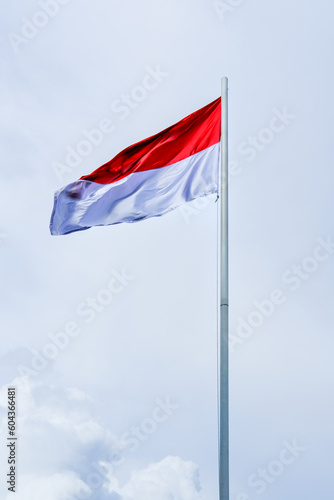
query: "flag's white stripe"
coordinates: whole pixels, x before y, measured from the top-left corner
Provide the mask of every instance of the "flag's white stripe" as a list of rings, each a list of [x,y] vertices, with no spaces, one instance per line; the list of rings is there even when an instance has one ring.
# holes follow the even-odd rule
[[[52,234],[64,234],[98,225],[109,225],[124,222],[133,222],[150,217],[162,215],[186,202],[202,196],[217,192],[220,144],[218,143],[183,160],[165,167],[146,171],[136,172],[117,182],[105,185],[85,180],[79,180],[58,191],[55,196],[55,203],[50,225]]]

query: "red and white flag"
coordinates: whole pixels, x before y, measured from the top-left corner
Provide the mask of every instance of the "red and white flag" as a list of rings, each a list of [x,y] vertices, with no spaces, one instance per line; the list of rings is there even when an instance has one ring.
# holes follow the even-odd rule
[[[56,192],[50,226],[51,235],[62,235],[94,226],[109,225],[124,222],[134,222],[151,217],[160,216],[191,200],[217,192],[220,151],[221,117],[221,97],[159,133],[127,148],[92,173]]]

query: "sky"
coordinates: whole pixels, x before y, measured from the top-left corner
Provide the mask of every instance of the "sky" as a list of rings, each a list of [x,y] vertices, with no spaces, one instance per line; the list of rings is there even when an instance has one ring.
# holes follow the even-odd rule
[[[218,498],[217,387],[217,205],[215,195],[192,202],[166,215],[137,223],[95,228],[54,238],[48,232],[54,192],[100,166],[126,147],[169,126],[220,96],[221,76],[229,78],[230,378],[230,500],[262,500],[330,498],[332,492],[333,404],[332,392],[333,366],[332,306],[334,261],[332,140],[331,135],[333,113],[332,2],[303,0],[150,1],[24,0],[1,4],[1,119],[0,319],[1,327],[0,370],[0,489],[3,500],[13,498],[8,488],[8,388],[17,388],[16,500],[213,500]],[[106,292],[110,282],[118,284],[111,294]],[[150,77],[151,88],[143,87]]]

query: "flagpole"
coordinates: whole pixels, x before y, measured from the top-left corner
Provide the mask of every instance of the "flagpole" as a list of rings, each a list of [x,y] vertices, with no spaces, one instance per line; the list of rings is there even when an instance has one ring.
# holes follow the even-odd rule
[[[228,343],[228,309],[229,305],[228,282],[228,79],[224,76],[221,81],[221,166],[220,189],[221,222],[220,243],[220,343],[220,369],[219,380],[220,384],[219,391],[219,500],[229,500],[229,366]]]

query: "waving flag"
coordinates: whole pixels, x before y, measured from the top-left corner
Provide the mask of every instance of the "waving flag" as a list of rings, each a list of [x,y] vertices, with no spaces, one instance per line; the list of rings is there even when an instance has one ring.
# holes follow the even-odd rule
[[[50,229],[52,235],[62,235],[94,226],[109,225],[124,222],[134,222],[148,218],[162,215],[193,199],[217,192],[220,148],[221,118],[221,97],[159,133],[127,148],[92,173],[61,189],[55,195],[54,206],[51,218]]]

